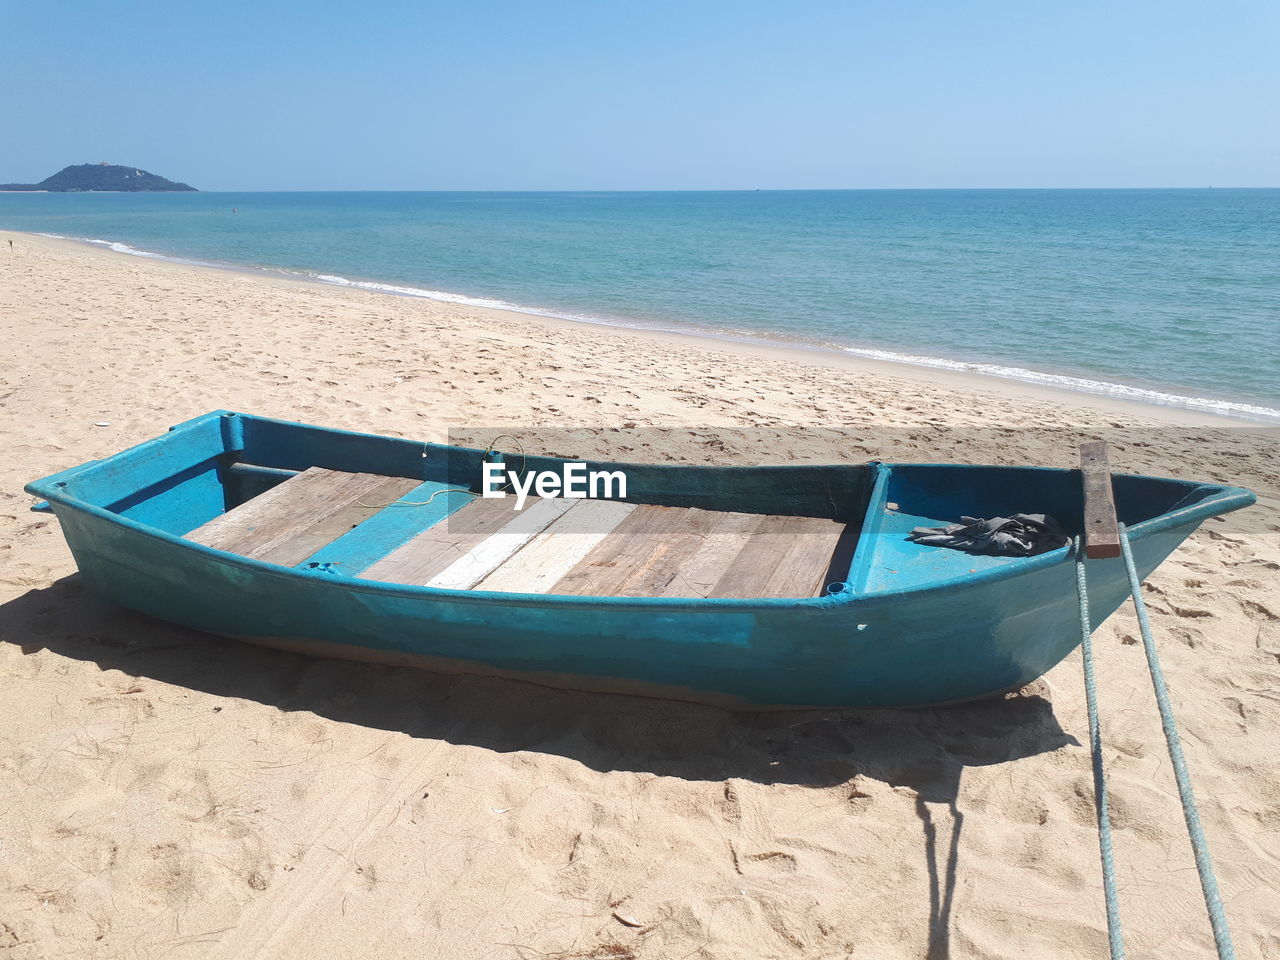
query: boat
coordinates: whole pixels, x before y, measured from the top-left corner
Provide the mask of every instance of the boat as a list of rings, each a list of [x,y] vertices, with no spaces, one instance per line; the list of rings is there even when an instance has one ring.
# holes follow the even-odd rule
[[[1083,527],[1081,471],[1043,467],[874,462],[835,465],[719,466],[593,462],[457,447],[214,410],[120,453],[53,474],[25,488],[57,516],[87,589],[115,604],[205,633],[307,653],[527,680],[548,686],[692,700],[741,710],[931,706],[1001,695],[1032,683],[1081,643],[1075,563],[1079,540],[1034,556],[978,555],[909,540],[913,527],[1020,513],[1051,514],[1073,538]],[[1114,504],[1144,578],[1205,520],[1254,503],[1254,493],[1238,487],[1135,475],[1113,476]],[[1095,625],[1114,612],[1129,593],[1121,559],[1088,560],[1088,609]],[[582,478],[603,481],[583,496],[548,496],[539,488],[516,511],[510,477],[549,474]],[[621,473],[626,491],[602,488]]]

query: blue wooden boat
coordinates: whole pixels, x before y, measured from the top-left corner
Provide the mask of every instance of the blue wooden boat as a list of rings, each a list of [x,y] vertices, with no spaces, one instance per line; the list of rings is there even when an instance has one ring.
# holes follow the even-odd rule
[[[568,461],[414,442],[216,411],[116,455],[54,474],[27,486],[57,514],[86,585],[106,600],[200,631],[305,652],[523,679],[543,684],[703,701],[740,709],[934,705],[999,694],[1028,683],[1065,658],[1080,641],[1072,545],[1031,557],[979,556],[908,541],[909,529],[974,517],[1049,512],[1073,535],[1082,525],[1081,475],[1070,469],[929,464],[732,467],[588,464],[604,473],[622,469],[627,479],[626,499],[535,500],[517,515],[508,501],[476,497],[486,461],[531,470],[562,470]],[[1113,495],[1142,576],[1147,575],[1207,518],[1250,505],[1255,495],[1238,487],[1116,474]],[[1125,572],[1119,559],[1088,562],[1092,622],[1101,623],[1128,596]]]

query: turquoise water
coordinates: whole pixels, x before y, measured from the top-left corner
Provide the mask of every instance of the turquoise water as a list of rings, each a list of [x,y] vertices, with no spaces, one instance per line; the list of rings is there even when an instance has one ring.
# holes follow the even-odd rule
[[[617,324],[700,331],[714,335],[790,341],[930,366],[953,368],[1254,418],[1280,420],[1280,190],[1202,190],[673,192],[669,193],[366,193],[0,194],[0,227],[108,242],[125,252],[299,272],[332,282]]]

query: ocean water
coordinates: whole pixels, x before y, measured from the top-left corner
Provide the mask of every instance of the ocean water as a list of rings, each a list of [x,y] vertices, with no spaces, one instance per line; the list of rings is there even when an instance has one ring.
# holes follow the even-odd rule
[[[796,343],[913,364],[963,370],[1255,419],[1280,422],[1280,190],[1029,190],[536,193],[378,193],[0,194],[0,227],[105,242],[126,253],[305,274],[327,282],[605,323]]]

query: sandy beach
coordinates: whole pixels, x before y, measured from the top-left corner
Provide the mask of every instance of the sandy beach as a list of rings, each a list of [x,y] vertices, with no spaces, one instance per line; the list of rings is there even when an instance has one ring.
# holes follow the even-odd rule
[[[804,350],[624,330],[129,256],[73,242],[0,231],[0,303],[0,728],[0,955],[9,958],[378,958],[659,960],[1097,958],[1107,947],[1079,653],[1013,697],[946,709],[753,715],[661,701],[560,691],[519,683],[307,658],[198,635],[107,606],[84,593],[55,519],[33,511],[23,483],[145,440],[186,419],[219,408],[423,440],[484,442],[499,431],[552,453],[723,463],[886,459],[1074,466],[1082,438],[1109,440],[1115,470],[1238,484],[1258,491],[1257,507],[1205,525],[1148,580],[1146,594],[1240,958],[1280,957],[1280,431],[1210,416]],[[1131,607],[1098,629],[1096,647],[1123,916],[1132,958],[1211,957],[1212,941]],[[589,430],[593,451],[551,449],[568,429]]]

